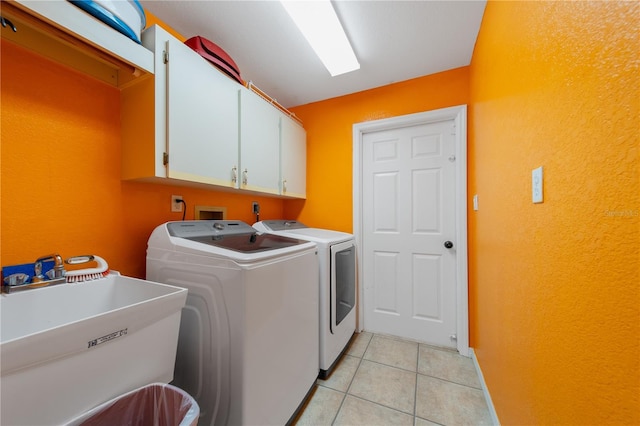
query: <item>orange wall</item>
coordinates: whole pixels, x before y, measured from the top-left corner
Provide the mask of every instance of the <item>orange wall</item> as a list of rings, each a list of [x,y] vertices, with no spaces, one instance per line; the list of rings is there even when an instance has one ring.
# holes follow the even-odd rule
[[[182,194],[189,205],[187,218],[192,218],[194,204],[227,206],[229,217],[252,222],[251,201],[258,200],[262,207],[262,218],[295,217],[310,225],[352,231],[352,127],[353,123],[469,103],[469,194],[479,193],[480,211],[469,211],[470,309],[471,338],[502,424],[639,424],[640,272],[638,121],[640,114],[640,86],[638,74],[638,3],[576,2],[567,3],[489,2],[471,66],[292,109],[303,119],[308,138],[308,198],[306,202],[120,181],[119,91],[2,42],[1,81],[1,265],[30,262],[42,254],[57,251],[65,257],[93,252],[107,258],[111,267],[131,276],[144,276],[145,243],[153,228],[164,221],[181,219],[181,214],[169,212],[170,194]],[[533,205],[530,200],[531,168],[545,167],[545,203]]]
[[[172,186],[120,181],[120,92],[116,89],[46,60],[3,40],[1,46],[1,173],[1,231],[0,265],[8,265],[33,262],[37,257],[54,252],[60,253],[64,258],[84,254],[98,254],[107,260],[111,268],[129,276],[145,277],[146,241],[154,228],[165,221],[182,219],[182,214],[169,211],[171,194],[182,195],[188,205],[186,219],[194,219],[194,205],[227,206],[227,217],[253,223],[255,218],[251,212],[251,201],[260,201],[262,218],[282,217],[283,203],[281,199]]]
[[[469,100],[469,71],[467,66],[370,90],[297,107],[290,109],[302,120],[307,133],[307,199],[305,203],[297,201],[286,201],[284,207],[285,217],[297,218],[307,225],[352,232],[352,180],[353,124],[368,121],[458,105],[467,104]]]
[[[470,294],[471,328],[475,350],[502,425],[576,424],[583,425],[640,424],[640,224],[639,144],[640,94],[639,54],[640,2],[488,2],[470,70],[469,195],[479,194],[479,212],[469,211]],[[544,166],[544,204],[531,204],[531,170]]]

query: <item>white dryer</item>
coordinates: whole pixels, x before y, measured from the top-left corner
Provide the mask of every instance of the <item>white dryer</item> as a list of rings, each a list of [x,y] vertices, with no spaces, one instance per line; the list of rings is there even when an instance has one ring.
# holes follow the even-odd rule
[[[356,319],[356,271],[355,240],[352,234],[331,230],[308,227],[300,222],[289,220],[266,220],[255,223],[253,227],[261,232],[304,240],[316,243],[318,247],[320,308],[319,312],[320,324],[320,337],[319,376],[322,380],[329,376],[355,331]]]
[[[248,224],[237,221],[183,221],[165,223],[154,230],[149,238],[147,254],[147,279],[181,286],[188,289],[187,303],[182,313],[174,378],[172,383],[194,396],[201,408],[200,425],[284,425],[293,418],[311,392],[318,374],[319,357],[317,276],[318,260],[316,245],[310,242],[273,235],[260,235]]]

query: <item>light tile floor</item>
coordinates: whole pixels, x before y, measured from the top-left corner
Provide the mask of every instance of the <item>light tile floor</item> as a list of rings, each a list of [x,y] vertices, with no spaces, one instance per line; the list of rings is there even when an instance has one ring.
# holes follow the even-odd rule
[[[454,352],[394,337],[363,332],[355,336],[345,354],[327,380],[318,380],[314,392],[293,424],[300,425],[365,425],[369,426],[384,425],[409,425],[413,426],[442,425],[492,425],[492,420],[472,360]]]

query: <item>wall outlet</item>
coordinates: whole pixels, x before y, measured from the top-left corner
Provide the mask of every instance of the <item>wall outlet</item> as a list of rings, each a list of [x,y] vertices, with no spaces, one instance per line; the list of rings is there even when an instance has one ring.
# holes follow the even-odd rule
[[[473,209],[474,211],[478,211],[478,196],[476,193],[473,197]]]
[[[182,202],[183,198],[182,196],[178,195],[172,195],[171,198],[171,212],[182,212],[184,206]]]
[[[252,202],[252,213],[258,215],[260,211],[260,206],[258,202]]]

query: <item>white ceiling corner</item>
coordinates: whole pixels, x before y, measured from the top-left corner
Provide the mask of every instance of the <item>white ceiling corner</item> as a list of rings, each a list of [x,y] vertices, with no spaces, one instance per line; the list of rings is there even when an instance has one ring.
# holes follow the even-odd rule
[[[160,0],[141,0],[142,6],[186,37],[200,35],[216,43],[232,57],[239,67],[243,79],[253,83],[284,106],[291,107],[339,96],[464,66],[469,65],[485,7],[486,0],[432,0],[404,1],[388,0],[332,1],[361,65],[359,70],[337,76],[331,77],[278,1]]]

